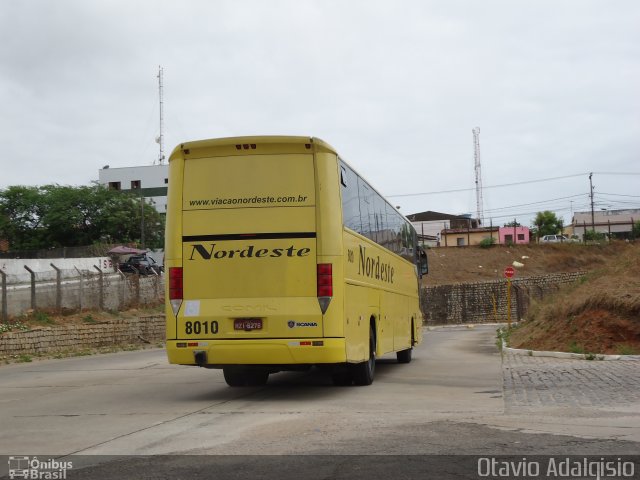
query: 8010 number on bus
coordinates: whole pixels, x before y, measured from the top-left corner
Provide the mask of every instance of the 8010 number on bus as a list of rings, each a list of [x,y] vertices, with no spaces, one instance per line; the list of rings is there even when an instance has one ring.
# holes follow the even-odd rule
[[[218,322],[214,320],[209,322],[203,321],[189,321],[185,322],[185,332],[187,335],[214,334],[218,334]]]

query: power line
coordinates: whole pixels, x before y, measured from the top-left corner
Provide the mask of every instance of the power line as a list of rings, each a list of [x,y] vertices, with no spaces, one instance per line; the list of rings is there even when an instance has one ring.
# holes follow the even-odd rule
[[[582,193],[584,194],[579,194],[551,199],[528,203],[509,206],[503,207],[498,207],[493,209],[485,210],[487,212],[492,212],[500,210],[504,210],[512,208],[516,208],[518,207],[536,205],[550,202],[560,200],[568,199],[572,198],[581,197],[588,195],[587,193]]]
[[[544,182],[589,175],[587,173],[579,173],[570,175],[554,177],[525,181],[502,184],[487,186],[483,186],[483,189],[492,188],[497,188]],[[416,196],[463,192],[475,190],[475,186],[474,188],[466,188],[429,192],[425,192],[405,194],[386,195],[387,198],[392,198]]]
[[[632,195],[616,194],[612,193],[598,192],[599,195],[603,195],[618,196],[627,197],[640,198],[640,195]]]
[[[483,186],[483,189],[492,188],[498,188],[521,185],[526,184],[539,183],[563,179],[589,175],[589,171],[584,173],[578,173],[569,175],[524,181],[486,186]],[[471,188],[465,188],[428,192],[424,192],[404,194],[386,195],[387,198],[394,198],[416,196],[429,195],[464,192],[469,191],[474,191],[475,187]],[[590,172],[594,175],[640,175],[640,172]]]

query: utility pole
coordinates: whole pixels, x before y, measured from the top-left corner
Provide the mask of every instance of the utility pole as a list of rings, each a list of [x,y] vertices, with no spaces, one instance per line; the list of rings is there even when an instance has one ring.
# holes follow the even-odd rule
[[[592,183],[592,179],[593,173],[591,172],[589,176],[590,184],[590,193],[591,213],[592,227],[592,231],[595,232],[595,228],[594,209],[594,188]]]

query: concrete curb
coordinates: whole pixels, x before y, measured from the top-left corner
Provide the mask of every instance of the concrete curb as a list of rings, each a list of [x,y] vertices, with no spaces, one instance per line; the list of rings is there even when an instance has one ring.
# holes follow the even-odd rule
[[[527,349],[517,349],[506,346],[501,337],[502,352],[523,356],[544,357],[564,359],[590,360],[607,361],[640,361],[640,355],[610,355],[589,353],[585,354],[565,352],[543,351],[538,351]]]
[[[547,357],[565,359],[593,360],[606,361],[640,361],[640,355],[615,355],[593,354],[583,354],[564,352],[540,351],[520,349],[515,349],[503,345],[503,352],[517,355],[539,357]]]

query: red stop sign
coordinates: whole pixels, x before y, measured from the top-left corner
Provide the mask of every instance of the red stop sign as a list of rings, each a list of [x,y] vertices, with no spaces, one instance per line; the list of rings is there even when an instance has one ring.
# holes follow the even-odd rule
[[[505,268],[504,272],[504,276],[507,278],[512,278],[515,274],[515,270],[513,267],[509,266]]]

